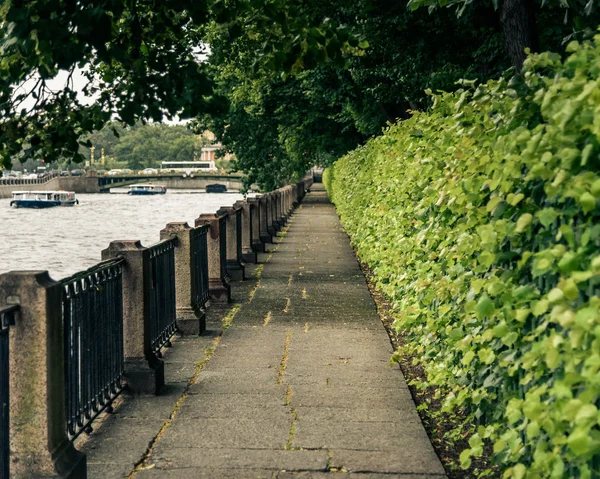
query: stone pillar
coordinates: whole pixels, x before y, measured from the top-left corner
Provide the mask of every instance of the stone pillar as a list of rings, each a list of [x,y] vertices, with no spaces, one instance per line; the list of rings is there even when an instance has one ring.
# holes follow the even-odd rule
[[[226,258],[227,272],[230,278],[235,281],[241,281],[245,279],[245,268],[241,261],[241,230],[241,224],[237,224],[241,221],[241,211],[238,207],[232,206],[227,207],[222,207],[217,211],[217,215],[224,216],[227,222],[226,233]]]
[[[242,228],[242,237],[241,246],[242,260],[247,263],[257,263],[257,256],[252,247],[253,227],[252,221],[254,206],[247,200],[235,202],[234,206],[241,208]]]
[[[274,220],[278,226],[280,231],[284,226],[286,224],[282,221],[281,214],[281,208],[280,204],[281,194],[279,189],[273,191],[272,194],[274,198]]]
[[[0,275],[0,305],[19,304],[20,308],[15,324],[9,328],[10,446],[11,478],[53,477],[85,479],[87,475],[86,456],[75,449],[66,434],[66,408],[64,366],[64,340],[61,299],[62,291],[61,285],[50,278],[47,271],[18,271]]]
[[[292,207],[296,209],[299,205],[299,186],[297,183],[292,185]]]
[[[283,227],[287,224],[287,216],[285,212],[285,198],[284,194],[285,192],[284,188],[280,188],[276,191],[277,195],[277,210],[278,220]]]
[[[260,199],[256,197],[252,198],[248,198],[247,200],[251,207],[251,222],[252,226],[251,231],[251,247],[255,253],[265,253],[265,245],[262,240],[260,234],[261,230],[260,217]]]
[[[259,219],[260,225],[259,235],[261,240],[264,244],[269,243],[273,243],[273,239],[268,227],[269,221],[268,207],[269,205],[268,199],[266,193],[258,197],[259,205]]]
[[[157,394],[164,385],[164,364],[152,350],[151,345],[150,319],[149,250],[141,245],[140,241],[135,240],[112,241],[108,248],[102,251],[102,261],[120,257],[124,258],[122,273],[123,295],[123,325],[125,368],[125,373],[124,377],[129,391],[134,394]]]
[[[279,222],[277,221],[276,206],[276,196],[273,191],[268,194],[269,204],[269,223],[271,227],[271,231],[273,231],[273,236],[277,236],[277,232],[281,229]]]
[[[163,240],[175,237],[175,277],[176,299],[176,322],[178,331],[184,335],[199,335],[206,330],[206,315],[201,306],[196,304],[194,285],[194,279],[196,274],[194,262],[194,254],[191,234],[193,229],[185,222],[175,222],[166,224],[166,228],[160,231],[160,239]]]
[[[299,198],[301,201],[304,197],[306,193],[306,184],[305,180],[301,180],[299,184],[300,186],[300,193]]]
[[[288,190],[289,188],[290,187],[286,186],[282,188],[282,197],[283,195],[282,201],[282,205],[283,205],[282,209],[283,215],[286,219],[286,221],[289,217],[290,213],[288,206]]]
[[[286,188],[286,208],[288,217],[292,214],[293,210],[293,189],[292,185],[288,185]]]
[[[284,228],[285,223],[281,220],[280,209],[280,190],[274,190],[271,194],[273,198],[273,221],[275,226],[278,231]]]
[[[195,226],[209,225],[209,228],[207,240],[208,244],[209,278],[209,291],[212,302],[227,302],[231,300],[231,288],[227,281],[226,268],[226,255],[223,255],[222,243],[226,245],[226,226],[219,216],[212,214],[201,214],[195,221]]]

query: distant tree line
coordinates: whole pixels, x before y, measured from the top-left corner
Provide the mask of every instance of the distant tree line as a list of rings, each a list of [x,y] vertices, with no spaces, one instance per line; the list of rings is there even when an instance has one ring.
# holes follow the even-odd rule
[[[202,146],[206,143],[205,139],[197,135],[184,125],[146,124],[137,123],[131,127],[124,127],[117,123],[110,123],[105,128],[87,135],[84,140],[89,140],[95,149],[94,156],[98,167],[101,156],[101,151],[103,147],[107,167],[124,168],[138,170],[150,167],[159,168],[162,161],[191,161],[199,156]],[[86,146],[81,146],[80,151],[86,160],[90,159],[91,153],[90,148]]]

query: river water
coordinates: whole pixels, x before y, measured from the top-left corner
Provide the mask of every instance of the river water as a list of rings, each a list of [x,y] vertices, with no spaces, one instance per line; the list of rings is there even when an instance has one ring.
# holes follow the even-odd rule
[[[229,206],[244,197],[238,193],[210,194],[181,190],[169,190],[166,195],[144,196],[132,196],[125,194],[85,194],[77,195],[80,204],[76,206],[39,209],[9,208],[10,199],[0,199],[0,273],[15,270],[48,270],[52,278],[58,280],[92,266],[101,260],[101,250],[106,249],[112,240],[140,240],[145,247],[159,241],[160,231],[169,222],[185,221],[193,227],[195,218],[204,213],[214,213],[220,206]]]

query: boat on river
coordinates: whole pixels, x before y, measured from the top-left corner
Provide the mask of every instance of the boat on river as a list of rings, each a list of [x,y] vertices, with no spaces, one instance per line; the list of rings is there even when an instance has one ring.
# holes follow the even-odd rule
[[[16,191],[12,193],[13,198],[10,203],[10,207],[21,208],[46,208],[60,206],[73,206],[79,203],[75,197],[75,193],[71,191],[64,191]]]
[[[227,190],[226,185],[220,184],[210,184],[206,186],[206,193],[223,193],[227,192]]]
[[[148,195],[165,194],[167,190],[166,186],[162,185],[144,184],[137,184],[135,185],[131,185],[129,188],[128,194],[133,195]]]

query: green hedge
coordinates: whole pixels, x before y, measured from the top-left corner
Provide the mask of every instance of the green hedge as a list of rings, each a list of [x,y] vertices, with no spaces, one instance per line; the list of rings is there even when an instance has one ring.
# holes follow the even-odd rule
[[[461,92],[434,94],[434,105],[429,112],[419,112],[337,161],[327,173],[325,183],[360,257],[374,270],[380,289],[391,299],[395,313],[395,327],[407,336],[408,346],[394,355],[410,354],[425,367],[427,380],[417,386],[437,388],[445,412],[460,411],[465,420],[459,434],[470,433],[469,448],[461,454],[462,467],[468,468],[488,442],[505,477],[524,478],[600,477],[600,248],[600,173],[600,34],[593,43],[570,43],[566,60],[550,52],[528,57],[522,75],[477,86],[465,81]]]

